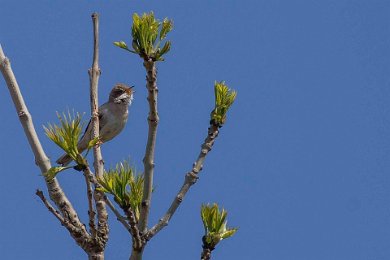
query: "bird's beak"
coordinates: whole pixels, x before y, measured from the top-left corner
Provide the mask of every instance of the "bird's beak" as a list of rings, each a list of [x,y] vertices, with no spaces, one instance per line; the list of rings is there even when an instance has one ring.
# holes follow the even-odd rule
[[[126,91],[130,96],[131,91],[133,93],[135,93],[135,90],[133,90],[134,86],[129,87]]]

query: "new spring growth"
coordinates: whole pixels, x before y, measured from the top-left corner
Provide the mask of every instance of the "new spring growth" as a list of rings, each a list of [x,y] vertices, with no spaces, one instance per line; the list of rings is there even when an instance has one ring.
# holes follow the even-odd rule
[[[133,209],[137,221],[139,220],[140,210],[142,200],[144,180],[144,175],[140,173],[137,174],[135,169],[129,165],[128,161],[123,161],[125,162],[118,163],[115,168],[111,169],[104,173],[102,178],[97,180],[101,186],[99,189],[101,191],[113,195],[115,200],[120,206],[123,209],[130,207]]]
[[[162,47],[161,46],[168,33],[172,30],[173,26],[173,21],[166,18],[161,22],[154,17],[154,12],[145,13],[140,17],[136,12],[133,16],[132,35],[133,38],[132,43],[132,49],[129,48],[127,44],[123,41],[114,42],[114,46],[115,45],[119,47],[132,53],[139,54],[142,58],[146,59],[150,58],[154,61],[163,61],[164,59],[163,55],[169,52],[171,45],[171,41],[165,41]]]
[[[201,217],[203,222],[205,233],[203,240],[204,246],[212,250],[221,240],[226,239],[234,235],[239,228],[231,228],[227,227],[227,212],[223,209],[220,211],[217,204],[215,203],[212,205],[209,204],[201,206]]]
[[[57,111],[57,116],[60,122],[60,125],[48,123],[48,127],[44,127],[45,132],[49,139],[51,140],[62,149],[74,160],[76,160],[79,153],[78,151],[77,144],[82,131],[82,125],[81,120],[82,116],[78,113],[71,115],[69,110],[67,114],[63,113],[62,116]]]
[[[59,124],[52,124],[48,123],[48,126],[43,126],[47,137],[51,140],[63,150],[79,165],[86,165],[86,161],[84,157],[79,153],[77,146],[83,127],[83,123],[81,122],[82,116],[78,113],[72,115],[68,110],[68,113],[62,113],[62,115],[57,112],[57,116],[60,122]],[[43,175],[47,178],[52,179],[60,172],[67,169],[72,168],[72,166],[66,167],[55,166],[50,169]],[[92,147],[98,142],[98,138],[94,138],[88,145],[88,150]]]
[[[229,109],[234,102],[237,95],[236,91],[232,90],[226,85],[224,81],[220,81],[222,82],[215,82],[214,86],[215,96],[215,107],[211,114],[211,124],[217,125],[218,127],[222,127],[226,120],[226,114]]]

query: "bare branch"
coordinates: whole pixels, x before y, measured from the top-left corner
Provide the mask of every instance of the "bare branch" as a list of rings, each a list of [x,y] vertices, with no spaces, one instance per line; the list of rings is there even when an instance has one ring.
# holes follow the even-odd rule
[[[64,219],[61,215],[59,211],[55,209],[45,197],[42,191],[38,189],[36,191],[36,195],[40,198],[49,211],[60,221],[63,226],[65,226],[67,224]]]
[[[191,186],[197,182],[199,172],[202,170],[204,161],[208,153],[212,148],[215,141],[219,133],[218,126],[211,124],[208,130],[208,135],[205,140],[201,147],[200,153],[190,172],[186,174],[184,182],[180,190],[172,201],[171,205],[163,217],[159,221],[159,222],[150,229],[145,235],[145,239],[149,240],[155,235],[163,228],[168,225],[169,221],[172,217],[175,212],[180,205]]]
[[[152,189],[153,185],[154,163],[155,144],[156,142],[157,127],[159,119],[157,108],[157,98],[158,90],[156,80],[157,82],[157,72],[156,68],[155,63],[151,58],[147,58],[144,62],[144,66],[147,72],[146,78],[147,82],[148,95],[147,99],[149,103],[149,108],[148,125],[149,123],[148,137],[144,159],[143,158],[145,179],[144,184],[144,189],[141,207],[140,217],[139,226],[138,224],[139,229],[142,233],[146,233],[151,201]]]
[[[105,201],[109,208],[110,208],[117,218],[117,220],[121,222],[122,224],[131,235],[131,228],[129,224],[126,222],[127,218],[121,215],[117,209],[116,209],[114,205],[109,199],[107,196],[104,196]]]
[[[131,228],[131,232],[133,243],[133,251],[141,251],[143,248],[144,244],[145,244],[143,239],[138,228],[137,223],[134,212],[130,207],[126,208],[123,208],[124,211],[126,215]]]
[[[211,258],[211,250],[209,248],[203,247],[203,249],[201,255],[201,260],[210,260]]]
[[[92,67],[88,70],[90,82],[90,97],[91,113],[91,117],[92,131],[91,140],[99,136],[99,124],[98,101],[98,82],[101,72],[98,62],[99,56],[99,21],[99,17],[97,13],[93,13],[92,16],[93,25],[94,33],[94,45],[93,60]],[[94,163],[95,173],[98,177],[102,177],[103,173],[103,161],[100,148],[100,145],[96,145],[93,147],[94,157]]]
[[[99,124],[98,101],[98,82],[101,71],[99,67],[99,15],[96,13],[92,13],[92,18],[94,33],[93,31],[94,39],[94,44],[93,61],[91,69],[88,70],[90,81],[90,93],[91,113],[91,117],[92,131],[91,140],[99,136]],[[95,189],[94,196],[98,218],[98,231],[99,236],[105,243],[108,239],[108,230],[109,232],[107,221],[108,217],[105,205],[104,196],[103,192],[99,191]],[[94,156],[94,163],[95,173],[98,178],[101,178],[103,175],[103,161],[99,144],[94,146],[93,150]]]
[[[88,256],[88,260],[104,260],[105,256],[104,258],[104,252],[91,252],[93,253],[89,253]]]
[[[127,217],[122,216],[112,203],[107,196],[104,196],[105,202],[114,213],[117,218],[128,231],[132,236],[133,242],[133,249],[137,251],[141,249],[145,242],[142,238],[138,228],[137,223],[134,212],[133,211],[130,207],[126,209],[123,209]]]
[[[35,130],[31,116],[26,106],[18,84],[11,67],[9,59],[5,56],[0,44],[0,69],[5,80],[19,118],[35,158],[35,162],[41,170],[41,173],[46,173],[51,168],[51,164],[42,147]],[[75,210],[63,191],[56,178],[50,179],[45,178],[46,185],[51,199],[58,208],[65,221],[70,223],[74,228],[78,229],[79,235],[79,239],[88,239],[89,235],[85,227],[81,222]]]
[[[27,138],[35,157],[35,161],[36,165],[40,167],[42,173],[47,172],[51,168],[51,164],[42,147],[35,130],[32,120],[32,118],[26,106],[15,77],[13,73],[9,59],[4,55],[1,45],[0,46],[0,69],[7,84],[9,91],[17,112],[19,119],[22,125]]]
[[[36,194],[42,201],[47,208],[60,222],[69,232],[71,236],[75,239],[76,243],[87,252],[90,246],[91,237],[90,237],[88,233],[87,232],[87,236],[86,236],[84,231],[78,227],[75,227],[72,223],[68,221],[68,218],[64,218],[60,213],[59,211],[55,210],[55,209],[45,197],[42,191],[38,189],[36,192]]]
[[[96,234],[95,217],[96,213],[93,206],[93,191],[92,189],[91,174],[93,178],[93,174],[90,172],[89,168],[85,170],[84,171],[84,175],[86,183],[87,190],[88,208],[89,223],[90,231],[93,238],[94,236],[95,238]]]
[[[135,250],[133,249],[131,253],[130,260],[142,260],[143,249],[141,250]]]

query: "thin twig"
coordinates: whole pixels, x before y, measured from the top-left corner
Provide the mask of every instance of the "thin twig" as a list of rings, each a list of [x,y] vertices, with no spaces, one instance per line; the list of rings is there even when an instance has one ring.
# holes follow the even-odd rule
[[[95,238],[96,234],[95,217],[96,213],[93,206],[93,195],[92,184],[90,180],[89,168],[88,170],[84,170],[84,175],[87,189],[88,209],[89,223],[90,231],[93,238],[94,236]]]
[[[107,196],[104,196],[105,202],[114,213],[117,218],[131,235],[132,235],[133,241],[133,247],[136,251],[137,250],[141,249],[144,243],[138,228],[137,223],[134,212],[131,208],[123,209],[127,217],[127,218],[121,215],[114,205],[109,199]]]
[[[118,218],[116,219],[122,223],[122,224],[131,235],[131,228],[129,224],[126,222],[127,218],[121,215],[117,209],[116,209],[114,205],[109,199],[107,196],[104,196],[105,201],[108,206],[115,215]]]
[[[69,222],[68,219],[63,217],[58,210],[55,209],[45,197],[42,191],[38,189],[37,188],[36,194],[41,200],[47,208],[60,222],[69,232],[72,237],[74,238],[78,245],[86,251],[88,250],[89,246],[90,236],[85,236],[84,232],[81,228],[76,227]]]
[[[11,67],[9,59],[5,55],[0,44],[0,69],[5,80],[19,118],[33,153],[35,157],[35,161],[41,170],[41,173],[46,173],[51,168],[51,164],[42,147],[35,130],[31,116],[25,103],[18,84]],[[69,226],[67,227],[72,236],[79,245],[84,249],[84,241],[89,240],[89,235],[85,227],[81,222],[75,210],[63,191],[56,178],[49,179],[45,178],[47,189],[51,199],[55,204],[63,217],[65,222],[69,222]]]
[[[91,139],[97,138],[99,135],[99,122],[98,99],[98,82],[101,71],[99,67],[99,16],[97,13],[93,13],[92,15],[94,43],[93,60],[92,67],[88,70],[90,82],[90,94],[91,112],[91,116],[92,132]],[[104,193],[95,189],[94,194],[98,219],[98,235],[101,241],[104,245],[108,239],[108,234],[109,230],[107,221],[108,217],[104,199]],[[103,174],[103,161],[101,152],[100,145],[95,145],[93,148],[95,173],[97,178],[102,178]]]
[[[36,195],[40,198],[49,211],[60,221],[63,226],[67,225],[66,224],[64,219],[58,210],[55,209],[45,197],[42,191],[38,189],[36,191]]]
[[[159,221],[159,222],[150,229],[145,235],[145,239],[149,240],[167,225],[177,209],[180,205],[191,186],[196,183],[199,173],[202,169],[204,161],[208,153],[212,148],[215,141],[219,133],[218,126],[211,124],[208,130],[208,135],[205,140],[201,147],[200,153],[196,161],[193,166],[192,170],[185,175],[185,180],[180,190],[172,201],[171,205],[163,217]]]
[[[140,213],[139,229],[142,233],[146,233],[147,226],[150,209],[152,190],[153,184],[154,164],[155,142],[156,144],[157,127],[159,120],[157,108],[157,98],[158,90],[156,80],[157,82],[157,72],[156,68],[155,63],[151,58],[146,58],[144,62],[144,66],[146,70],[147,74],[146,78],[147,82],[146,86],[148,90],[148,95],[147,99],[149,103],[149,108],[148,123],[149,127],[148,132],[148,137],[145,154],[143,161],[144,165],[144,172],[145,178],[144,185],[144,189]]]

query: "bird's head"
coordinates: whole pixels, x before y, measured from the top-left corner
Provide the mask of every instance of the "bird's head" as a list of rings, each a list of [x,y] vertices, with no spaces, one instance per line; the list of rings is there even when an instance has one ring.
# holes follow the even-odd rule
[[[130,105],[133,99],[133,94],[135,91],[133,90],[133,86],[130,87],[122,83],[117,83],[113,88],[110,93],[109,100],[111,102],[113,102],[117,104],[123,104]]]

